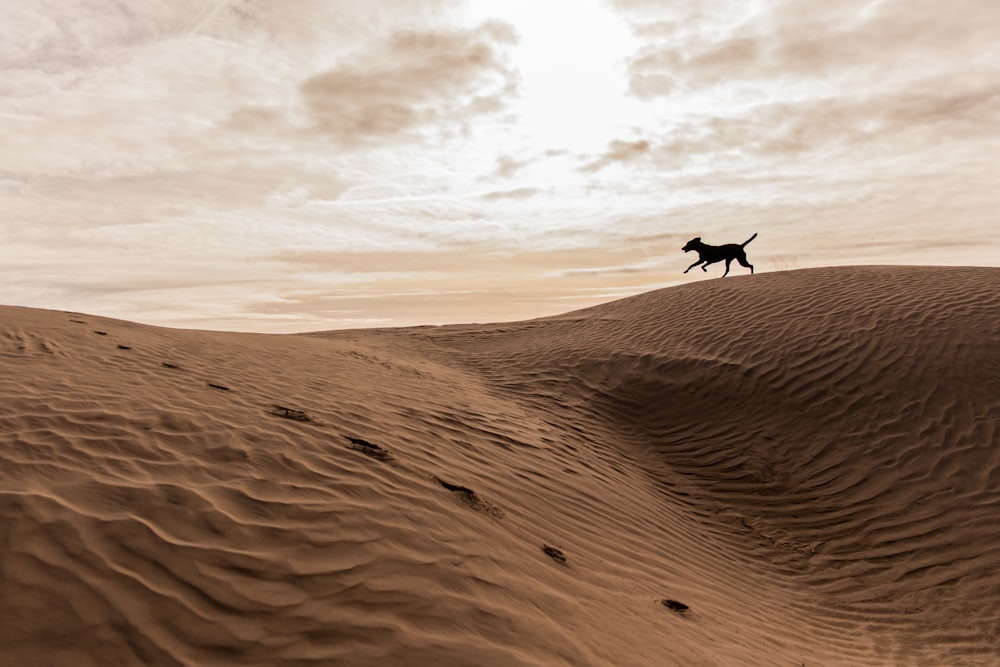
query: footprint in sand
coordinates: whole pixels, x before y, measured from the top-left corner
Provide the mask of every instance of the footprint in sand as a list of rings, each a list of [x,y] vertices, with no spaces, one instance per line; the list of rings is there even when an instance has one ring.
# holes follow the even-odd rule
[[[505,512],[480,496],[473,490],[464,486],[450,483],[438,477],[433,477],[441,486],[450,491],[459,494],[462,498],[472,509],[486,513],[498,519],[504,516]]]
[[[388,450],[381,446],[360,438],[344,435],[344,437],[351,443],[350,448],[361,452],[370,457],[385,461],[392,457]]]
[[[306,412],[275,404],[270,412],[271,414],[288,419],[304,422],[311,422],[312,419]]]
[[[563,564],[567,563],[567,559],[561,549],[544,544],[543,545],[542,550],[547,555],[554,560]]]
[[[689,606],[681,602],[671,599],[660,599],[661,604],[675,612],[684,614],[690,610]]]

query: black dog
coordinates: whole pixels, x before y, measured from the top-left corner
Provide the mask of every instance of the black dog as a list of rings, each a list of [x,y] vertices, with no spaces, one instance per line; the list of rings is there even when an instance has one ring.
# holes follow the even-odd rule
[[[726,268],[723,277],[728,274],[731,262],[735,259],[743,266],[749,268],[752,274],[754,269],[752,265],[748,262],[744,247],[757,237],[756,233],[742,244],[728,244],[720,246],[714,246],[703,243],[699,236],[690,241],[681,249],[685,252],[696,251],[699,255],[699,260],[687,268],[684,273],[687,273],[690,269],[702,263],[702,269],[707,272],[708,265],[725,260]]]

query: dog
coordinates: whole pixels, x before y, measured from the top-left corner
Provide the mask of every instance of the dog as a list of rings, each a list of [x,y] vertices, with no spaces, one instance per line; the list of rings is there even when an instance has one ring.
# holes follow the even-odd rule
[[[693,238],[681,249],[685,252],[696,251],[700,259],[687,268],[684,273],[701,264],[703,271],[707,272],[707,266],[720,261],[725,261],[725,270],[723,278],[729,273],[731,262],[735,259],[741,265],[750,269],[752,275],[755,269],[748,261],[744,247],[758,236],[755,232],[748,240],[741,244],[727,244],[719,246],[714,246],[703,243],[700,237]]]

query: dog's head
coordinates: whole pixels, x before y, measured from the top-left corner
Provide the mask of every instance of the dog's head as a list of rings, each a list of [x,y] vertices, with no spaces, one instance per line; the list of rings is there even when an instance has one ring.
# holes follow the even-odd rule
[[[701,237],[695,237],[686,244],[682,249],[685,252],[696,251],[701,244]]]

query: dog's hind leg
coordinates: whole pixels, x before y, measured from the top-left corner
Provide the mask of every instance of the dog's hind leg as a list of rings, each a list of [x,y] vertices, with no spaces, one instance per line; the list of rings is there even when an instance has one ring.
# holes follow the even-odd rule
[[[728,257],[725,261],[725,272],[724,272],[722,277],[725,277],[729,272],[732,259]]]
[[[745,254],[737,257],[737,261],[743,266],[749,268],[752,274],[754,273],[754,269],[753,265],[749,263],[747,258]]]

